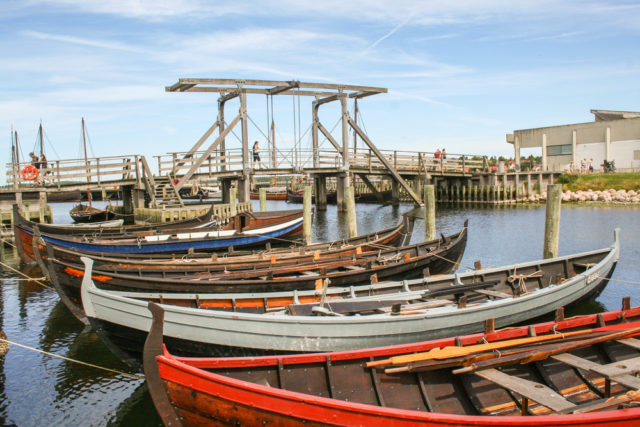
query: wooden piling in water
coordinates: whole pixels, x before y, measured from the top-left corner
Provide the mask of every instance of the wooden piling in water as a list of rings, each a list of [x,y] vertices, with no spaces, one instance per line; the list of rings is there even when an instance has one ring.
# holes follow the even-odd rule
[[[234,217],[237,213],[237,188],[233,187],[231,188],[230,189],[230,202],[229,200],[230,208],[230,215]]]
[[[265,213],[267,209],[266,204],[266,188],[262,187],[260,188],[259,189],[259,197],[260,211]]]
[[[547,194],[546,211],[544,240],[543,257],[545,259],[557,257],[558,253],[561,209],[561,184],[549,184],[547,187]]]
[[[354,190],[352,185],[348,185],[345,190],[345,198],[348,230],[350,238],[358,236],[357,225],[355,205]]]
[[[425,241],[435,240],[436,236],[435,212],[436,208],[435,187],[432,185],[425,185],[423,190],[424,212],[425,234]]]
[[[312,206],[312,189],[310,185],[304,185],[303,202],[303,237],[306,244],[311,244]]]

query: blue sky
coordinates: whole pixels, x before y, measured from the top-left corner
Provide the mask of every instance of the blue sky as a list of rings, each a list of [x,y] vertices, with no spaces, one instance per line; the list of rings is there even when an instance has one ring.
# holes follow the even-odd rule
[[[4,84],[0,94],[1,164],[4,177],[4,164],[10,161],[10,126],[18,131],[23,152],[33,150],[40,120],[45,128],[48,159],[77,158],[81,155],[80,117],[85,117],[94,156],[142,154],[148,158],[169,152],[188,150],[216,118],[217,95],[196,93],[166,93],[163,88],[183,77],[264,79],[338,83],[386,87],[390,93],[367,98],[358,103],[365,129],[378,148],[428,152],[445,146],[450,153],[513,155],[511,147],[505,143],[505,134],[517,129],[592,121],[591,108],[640,111],[640,2],[591,0],[573,1],[380,1],[313,1],[303,0],[219,2],[199,0],[3,0],[0,4],[0,77]],[[274,99],[278,143],[291,146],[294,133],[294,105],[290,96]],[[266,131],[266,98],[260,95],[249,96],[249,115],[262,132]],[[310,99],[302,98],[300,123],[303,134],[310,124]],[[329,107],[321,120],[330,129],[340,117]],[[237,113],[237,103],[228,103],[226,118],[231,119]],[[259,129],[250,124],[251,139],[263,139]],[[311,146],[309,135],[301,140],[304,148]],[[238,144],[234,137],[228,145]]]

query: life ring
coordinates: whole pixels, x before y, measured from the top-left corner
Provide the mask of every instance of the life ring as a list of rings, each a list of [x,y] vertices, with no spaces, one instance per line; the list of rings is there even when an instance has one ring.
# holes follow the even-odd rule
[[[38,169],[33,165],[26,165],[21,171],[22,176],[25,180],[32,181],[36,179],[38,175]]]

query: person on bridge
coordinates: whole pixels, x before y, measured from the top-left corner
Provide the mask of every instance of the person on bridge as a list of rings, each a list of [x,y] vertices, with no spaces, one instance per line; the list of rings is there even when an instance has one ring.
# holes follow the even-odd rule
[[[261,160],[259,154],[260,150],[258,141],[255,141],[253,147],[253,156],[252,167],[255,168],[255,162],[258,162],[258,167],[261,168]]]

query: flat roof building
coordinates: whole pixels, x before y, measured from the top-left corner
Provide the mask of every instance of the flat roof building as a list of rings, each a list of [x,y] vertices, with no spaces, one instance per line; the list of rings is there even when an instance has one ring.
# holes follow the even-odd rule
[[[592,163],[594,170],[602,170],[602,166],[605,160],[614,161],[617,169],[640,169],[640,112],[604,110],[590,110],[594,115],[594,122],[581,123],[520,130],[516,130],[511,134],[507,134],[506,139],[508,143],[513,144],[516,162],[520,163],[520,149],[527,148],[542,147],[542,171],[552,171],[579,170],[582,162],[587,161]]]

